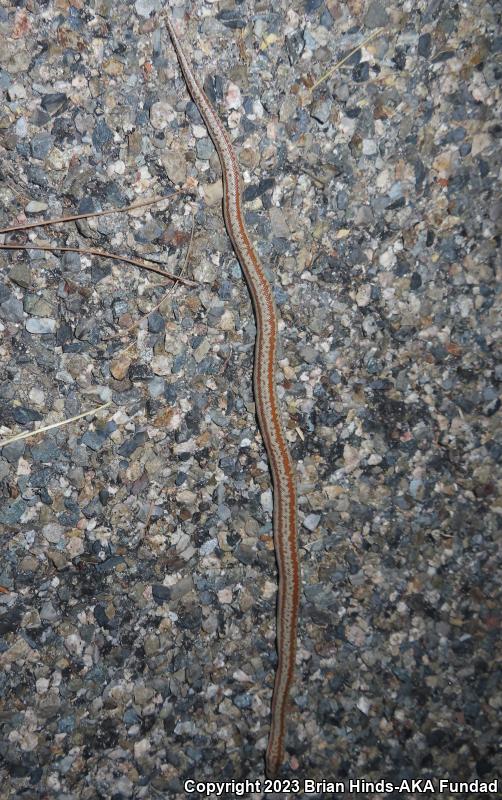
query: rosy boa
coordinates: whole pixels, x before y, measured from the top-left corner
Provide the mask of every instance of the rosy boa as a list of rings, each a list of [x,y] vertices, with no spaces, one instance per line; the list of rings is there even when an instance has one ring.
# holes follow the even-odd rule
[[[300,571],[297,540],[297,494],[294,467],[285,436],[276,389],[276,367],[278,332],[277,312],[272,290],[245,226],[241,195],[241,180],[237,159],[227,131],[195,77],[170,19],[166,15],[166,23],[189,92],[198,108],[219,156],[223,177],[224,192],[223,207],[226,227],[245,277],[252,301],[256,319],[256,336],[254,370],[254,392],[259,426],[268,456],[272,476],[274,496],[273,521],[274,543],[279,575],[277,614],[277,646],[278,658],[272,702],[270,731],[266,757],[266,772],[269,777],[275,777],[284,759],[284,745],[288,699],[294,675],[300,586]]]

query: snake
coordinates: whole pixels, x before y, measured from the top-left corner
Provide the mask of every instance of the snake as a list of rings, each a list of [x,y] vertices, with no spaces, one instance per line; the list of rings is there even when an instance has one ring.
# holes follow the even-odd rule
[[[253,374],[253,387],[258,424],[268,458],[273,488],[273,539],[278,571],[277,617],[276,630],[277,661],[271,707],[270,728],[265,759],[265,772],[268,778],[274,778],[283,765],[289,700],[294,677],[301,576],[298,549],[297,493],[294,464],[286,439],[276,387],[276,371],[278,340],[278,316],[272,288],[246,228],[242,206],[242,181],[236,155],[228,133],[221,120],[196,78],[170,18],[166,14],[165,21],[188,91],[199,111],[219,157],[223,180],[223,215],[227,231],[246,281],[253,307],[256,323],[256,333]]]

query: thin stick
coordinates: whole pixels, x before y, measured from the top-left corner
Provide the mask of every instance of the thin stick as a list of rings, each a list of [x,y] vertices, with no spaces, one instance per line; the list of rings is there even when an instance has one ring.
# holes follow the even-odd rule
[[[138,202],[126,207],[67,216],[47,220],[43,220],[30,223],[21,224],[0,229],[0,234],[42,226],[47,226],[52,224],[56,224],[94,217],[98,217],[116,213],[124,213],[135,209],[162,202],[163,200],[167,200],[180,193],[183,189],[179,189],[174,191],[168,196],[155,197],[148,200]]]
[[[78,420],[84,417],[98,412],[111,405],[111,400],[98,407],[91,409],[71,418],[66,419],[62,421],[47,425],[32,431],[24,432],[15,435],[6,439],[0,440],[0,447],[3,447],[13,442],[38,435],[38,434],[55,428],[63,426]]]
[[[353,49],[332,67],[322,76],[317,80],[309,90],[311,94],[319,85],[330,77],[333,73],[337,69],[345,63],[361,48],[385,30],[385,28],[381,27],[372,32],[372,33]]]
[[[0,249],[37,250],[41,250],[51,252],[59,251],[66,252],[74,252],[87,255],[94,255],[119,261],[123,261],[132,265],[142,268],[160,275],[172,281],[180,282],[187,286],[196,286],[197,282],[184,278],[179,277],[154,266],[148,262],[144,262],[136,258],[119,255],[110,252],[92,248],[82,248],[54,245],[40,245],[34,244],[24,245],[12,243],[0,244]]]

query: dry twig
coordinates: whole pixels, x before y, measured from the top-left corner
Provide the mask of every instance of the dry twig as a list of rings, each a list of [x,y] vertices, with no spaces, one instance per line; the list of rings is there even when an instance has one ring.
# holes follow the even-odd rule
[[[109,401],[97,407],[84,412],[71,418],[66,419],[62,421],[50,424],[37,429],[16,434],[11,437],[0,440],[0,448],[5,446],[13,442],[38,435],[40,433],[63,426],[89,415],[94,414],[111,405],[111,401]]]
[[[359,44],[340,60],[315,82],[309,90],[311,94],[320,84],[326,80],[341,66],[345,63],[361,48],[382,33],[385,29],[382,27],[375,30]]]
[[[196,282],[167,272],[147,261],[128,256],[119,255],[95,248],[86,248],[52,245],[44,245],[35,243],[23,244],[12,242],[0,243],[0,249],[23,250],[40,250],[50,252],[74,252],[84,255],[93,255],[125,262],[160,275],[172,281],[179,282],[187,286],[196,286]],[[0,229],[0,234],[46,226],[95,217],[105,216],[115,213],[123,213],[167,200],[183,191],[177,190],[167,196],[157,197],[135,203],[123,208],[117,208],[96,212],[85,213],[46,220],[20,224]]]

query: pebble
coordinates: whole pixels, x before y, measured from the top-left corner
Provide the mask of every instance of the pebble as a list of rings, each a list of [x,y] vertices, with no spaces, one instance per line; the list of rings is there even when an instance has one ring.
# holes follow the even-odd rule
[[[314,104],[311,110],[311,116],[316,120],[322,124],[325,124],[330,118],[331,113],[332,105],[331,101],[327,100],[322,100],[324,101],[319,101]]]
[[[47,210],[48,206],[46,202],[33,200],[26,205],[25,210],[26,214],[37,214]]]
[[[54,93],[50,93],[42,96],[40,105],[48,114],[54,115],[65,108],[67,103],[67,95],[62,92],[58,92]]]
[[[13,102],[20,100],[25,99],[27,95],[25,87],[21,84],[12,84],[7,91],[7,96],[10,101]]]
[[[151,361],[151,368],[155,375],[162,376],[166,376],[171,374],[173,363],[171,357],[164,355],[159,355],[153,357]]]
[[[290,231],[286,218],[282,209],[277,207],[272,207],[269,212],[270,216],[271,230],[274,236],[282,236],[285,238],[289,237]]]
[[[9,277],[12,282],[24,288],[29,288],[31,281],[31,269],[29,265],[24,262],[16,262],[10,270],[9,273]]]
[[[197,140],[196,145],[196,154],[198,159],[205,161],[209,161],[214,152],[214,149],[211,140],[205,136],[206,137]]]
[[[356,302],[358,306],[364,308],[370,303],[371,299],[372,288],[370,284],[366,284],[358,288],[356,295]]]
[[[366,10],[364,17],[364,25],[370,29],[382,26],[385,27],[389,21],[389,17],[384,5],[379,2],[379,0],[371,0]]]
[[[229,9],[222,9],[217,15],[218,20],[225,26],[230,29],[238,30],[246,27],[246,21],[240,13],[238,9],[231,8]]]
[[[22,440],[17,440],[6,445],[2,448],[2,452],[3,458],[7,460],[9,463],[17,465],[24,452],[25,448],[25,442]]]
[[[0,317],[7,321],[18,323],[23,321],[23,303],[14,296],[10,296],[0,303]]]
[[[29,317],[25,323],[26,330],[30,333],[35,334],[47,334],[54,333],[56,328],[56,321],[55,319],[39,317]]]
[[[239,86],[231,82],[228,85],[227,92],[225,98],[225,102],[227,109],[231,110],[240,108],[242,104],[241,92]]]
[[[374,139],[363,139],[362,146],[362,150],[363,154],[367,156],[371,156],[375,155],[378,151],[377,150],[377,145]]]
[[[187,163],[180,153],[176,153],[168,151],[164,151],[159,155],[163,166],[170,181],[175,185],[180,185],[184,184],[187,178]]]
[[[214,206],[222,202],[223,196],[223,184],[221,180],[215,182],[211,184],[204,184],[203,188],[205,202],[210,206]]]
[[[313,531],[317,528],[319,524],[321,519],[321,515],[317,514],[308,514],[303,520],[303,524],[308,530]]]
[[[121,381],[127,376],[129,368],[131,364],[131,358],[126,354],[120,353],[118,357],[111,362],[110,367],[110,371],[112,375],[116,380]]]
[[[99,119],[94,128],[92,135],[92,141],[94,148],[98,151],[102,151],[112,141],[113,137],[112,131],[104,119]]]
[[[30,145],[33,158],[40,160],[44,160],[48,155],[53,145],[53,138],[50,134],[43,132],[34,135],[31,139]]]
[[[0,509],[0,522],[6,525],[14,525],[20,522],[23,515],[27,508],[26,502],[20,498],[19,498],[6,504]],[[1,449],[5,456],[4,452],[6,448]]]
[[[105,433],[101,431],[95,431],[87,430],[81,440],[84,445],[92,450],[97,452],[97,451],[101,450],[105,443],[107,438]]]
[[[148,317],[148,329],[150,333],[161,333],[165,328],[165,321],[162,315],[157,312],[152,312]]]
[[[28,125],[27,121],[25,117],[20,117],[17,121],[15,127],[15,132],[17,137],[21,139],[25,138],[28,134]]]
[[[155,221],[150,221],[143,225],[140,229],[135,232],[135,237],[138,242],[143,243],[150,243],[155,241],[160,238],[163,232],[163,228]]]
[[[169,103],[163,101],[159,101],[151,105],[150,112],[150,123],[155,130],[164,130],[171,123],[174,118],[174,112]]]

